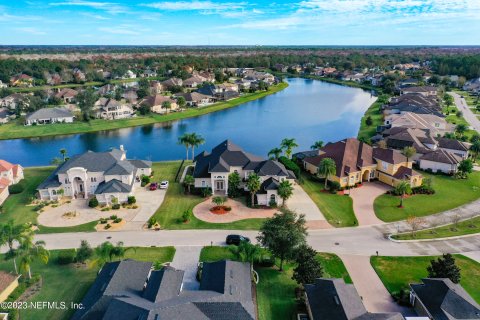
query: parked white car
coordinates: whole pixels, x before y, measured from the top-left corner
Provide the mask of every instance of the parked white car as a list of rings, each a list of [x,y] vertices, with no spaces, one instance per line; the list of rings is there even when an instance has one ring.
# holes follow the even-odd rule
[[[162,181],[160,184],[160,189],[167,189],[169,185],[169,182],[167,181]]]

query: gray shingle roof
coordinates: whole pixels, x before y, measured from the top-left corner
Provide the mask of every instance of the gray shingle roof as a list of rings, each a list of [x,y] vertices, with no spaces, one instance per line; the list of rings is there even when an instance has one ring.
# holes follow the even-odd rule
[[[63,118],[72,117],[74,116],[72,112],[67,109],[63,108],[43,108],[27,115],[26,118],[27,121],[38,120],[56,118]]]
[[[118,160],[120,162],[123,152],[117,149],[113,149],[108,152],[96,152],[88,151],[82,154],[76,155],[67,161],[62,167],[58,173],[66,173],[69,169],[73,168],[78,167],[84,168],[91,172],[105,172],[117,164]]]
[[[435,320],[466,319],[472,320],[475,319],[480,319],[480,305],[476,303],[464,289],[459,285],[454,284],[450,279],[436,279],[428,278],[426,279],[422,279],[423,284],[411,284],[410,287]]]
[[[144,289],[144,284],[149,275],[151,264],[134,261],[121,269],[125,261],[108,264],[104,267],[82,302],[86,308],[82,310],[77,311],[72,319],[77,320],[83,319],[126,320],[152,319],[159,320],[165,319],[172,320],[196,319],[233,320],[255,320],[255,308],[252,295],[250,265],[246,263],[227,261],[220,261],[212,263],[204,263],[200,291],[181,291],[183,272],[170,267],[166,267],[160,271],[152,271]],[[122,277],[125,284],[120,282]]]
[[[124,183],[116,179],[112,179],[107,182],[103,181],[105,182],[100,183],[95,191],[95,194],[112,193],[128,193],[132,190],[132,186]]]
[[[308,305],[311,311],[314,320],[321,320],[325,319],[332,320],[365,320],[369,319],[388,320],[399,320],[404,318],[400,313],[389,313],[385,314],[377,313],[368,313],[362,301],[355,288],[352,284],[347,284],[341,279],[319,279],[313,284],[304,285],[308,301]]]

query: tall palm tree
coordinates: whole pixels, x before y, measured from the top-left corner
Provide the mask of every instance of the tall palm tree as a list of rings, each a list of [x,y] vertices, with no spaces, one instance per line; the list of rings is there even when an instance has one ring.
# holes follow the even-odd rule
[[[248,177],[246,183],[246,185],[251,195],[251,206],[254,207],[254,198],[256,193],[260,190],[261,184],[260,177],[255,173],[251,173]]]
[[[67,150],[65,148],[61,148],[63,149],[59,149],[61,150],[59,151],[63,158],[63,162],[65,162],[67,159]]]
[[[324,144],[324,142],[320,140],[319,140],[317,141],[316,141],[312,144],[310,148],[312,149],[310,150],[314,150],[322,148]]]
[[[195,155],[195,147],[197,147],[205,143],[205,139],[202,136],[195,133],[191,133],[189,138],[190,144],[192,148],[192,160],[194,159]]]
[[[16,257],[18,254],[17,250],[14,247],[15,242],[21,243],[22,242],[33,233],[29,227],[25,225],[15,225],[12,219],[5,224],[0,226],[0,247],[6,244],[9,249],[6,256],[8,258],[13,258],[15,272],[18,274],[18,270],[16,262]]]
[[[318,171],[325,179],[325,184],[324,188],[327,189],[328,178],[330,175],[334,175],[336,172],[336,164],[334,160],[330,158],[325,158],[323,159],[322,159],[319,165]]]
[[[466,124],[462,123],[461,123],[457,125],[456,124],[455,131],[458,135],[459,134],[460,137],[463,137],[464,133],[468,130],[468,126]]]
[[[473,142],[470,148],[470,150],[473,154],[473,156],[474,162],[478,156],[478,155],[480,152],[480,141],[478,140],[477,140]]]
[[[293,186],[290,181],[286,180],[284,180],[279,183],[278,190],[277,189],[278,194],[282,199],[282,207],[286,206],[285,205],[286,200],[288,200],[293,194],[293,190],[294,190]]]
[[[410,185],[408,181],[403,180],[395,186],[395,190],[396,194],[400,194],[400,203],[399,208],[403,207],[403,203],[405,195],[410,189]]]
[[[50,254],[48,250],[44,247],[46,242],[42,241],[33,242],[33,236],[29,236],[21,241],[19,248],[19,252],[21,257],[20,262],[20,268],[23,272],[27,272],[30,280],[31,278],[31,266],[32,262],[38,259],[45,264],[47,264],[49,259]]]
[[[189,148],[191,147],[190,140],[190,134],[186,133],[183,133],[178,139],[178,144],[184,145],[186,149],[186,160],[188,160]]]
[[[411,146],[410,147],[406,147],[402,150],[402,154],[407,158],[407,163],[416,153],[416,151],[415,147]]]
[[[287,158],[291,158],[292,150],[297,147],[298,147],[298,144],[297,144],[295,139],[293,138],[286,138],[284,139],[283,139],[280,146],[285,152],[285,156],[286,154]]]
[[[276,148],[271,149],[268,153],[269,158],[270,157],[272,157],[276,160],[278,160],[278,159],[283,151],[281,148],[276,147]]]

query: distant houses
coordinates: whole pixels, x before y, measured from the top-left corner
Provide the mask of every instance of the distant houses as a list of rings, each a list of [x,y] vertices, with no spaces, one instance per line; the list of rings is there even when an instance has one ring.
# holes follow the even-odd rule
[[[178,105],[176,101],[170,97],[161,95],[159,94],[155,94],[157,95],[152,95],[147,97],[138,104],[143,105],[145,105],[149,107],[151,111],[152,112],[161,114],[163,113],[167,113],[170,111],[174,111],[178,109]]]
[[[18,164],[15,165],[8,162],[0,159],[0,206],[6,200],[9,195],[9,186],[19,183],[20,181],[24,179],[23,167]]]

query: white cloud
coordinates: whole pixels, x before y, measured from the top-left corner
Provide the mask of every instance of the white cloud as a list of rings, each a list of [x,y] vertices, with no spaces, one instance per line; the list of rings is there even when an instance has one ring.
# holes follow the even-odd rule
[[[48,4],[51,6],[69,6],[86,7],[95,9],[99,10],[103,10],[112,14],[128,12],[128,9],[121,5],[117,3],[111,2],[87,1],[83,0],[67,0],[62,2],[52,2]]]
[[[100,20],[110,20],[110,18],[97,14],[88,13],[84,12],[85,13],[79,13],[82,15],[86,17],[95,19]]]
[[[229,11],[239,9],[243,9],[247,3],[241,2],[236,3],[234,2],[225,2],[199,1],[195,0],[193,1],[179,1],[163,2],[159,2],[144,4],[144,6],[163,10],[176,11],[207,11],[211,10],[218,11]]]
[[[46,32],[42,31],[32,27],[22,27],[18,28],[15,28],[15,30],[25,33],[26,33],[34,35],[46,35]]]

